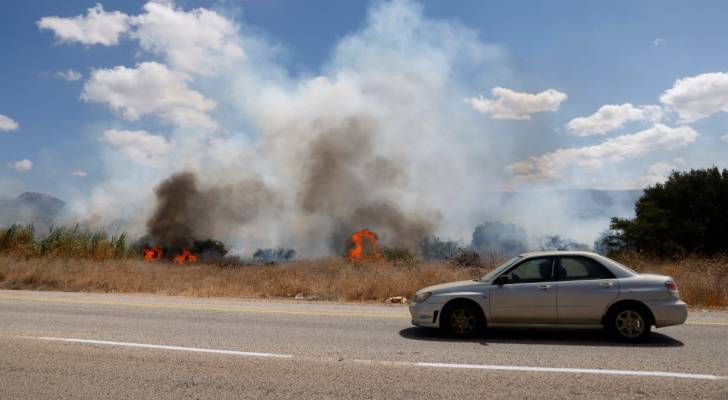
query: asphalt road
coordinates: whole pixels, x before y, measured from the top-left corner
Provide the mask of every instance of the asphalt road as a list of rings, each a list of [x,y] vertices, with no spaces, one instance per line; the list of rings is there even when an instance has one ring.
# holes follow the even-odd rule
[[[339,399],[570,398],[655,398],[728,399],[728,373],[728,311],[693,311],[687,325],[656,330],[645,344],[630,345],[608,340],[598,331],[572,330],[493,330],[477,341],[452,341],[435,331],[411,327],[406,307],[392,306],[283,301],[206,299],[133,295],[0,291],[0,399],[95,399],[118,398],[161,399]]]

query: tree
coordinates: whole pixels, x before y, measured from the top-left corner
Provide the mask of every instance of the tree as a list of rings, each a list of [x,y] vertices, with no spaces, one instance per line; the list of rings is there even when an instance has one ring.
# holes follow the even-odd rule
[[[609,227],[617,232],[609,237],[611,241],[622,241],[625,249],[661,256],[675,256],[685,254],[711,255],[728,251],[728,170],[714,168],[691,170],[687,172],[673,172],[665,183],[655,185],[647,188],[635,206],[635,218],[630,219],[613,218]]]
[[[554,235],[552,236],[548,236],[541,238],[540,243],[540,250],[545,251],[564,251],[568,250],[577,251],[586,251],[591,250],[587,244],[577,242],[571,239],[563,238],[559,235]]]
[[[455,256],[462,248],[460,241],[443,240],[434,235],[432,235],[425,238],[419,242],[420,253],[423,258],[427,260],[437,260],[442,261],[447,260]]]
[[[483,257],[504,256],[512,256],[526,251],[528,241],[526,233],[523,229],[513,224],[498,222],[486,222],[476,227],[472,235],[471,247]]]
[[[296,255],[296,251],[292,249],[280,248],[276,249],[257,249],[253,256],[255,260],[269,264],[274,264],[291,261]]]

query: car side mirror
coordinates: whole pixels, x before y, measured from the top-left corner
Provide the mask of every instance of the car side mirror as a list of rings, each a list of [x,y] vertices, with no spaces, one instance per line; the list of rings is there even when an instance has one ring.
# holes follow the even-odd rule
[[[501,275],[495,279],[493,283],[496,285],[502,285],[508,283],[508,277],[504,275]]]

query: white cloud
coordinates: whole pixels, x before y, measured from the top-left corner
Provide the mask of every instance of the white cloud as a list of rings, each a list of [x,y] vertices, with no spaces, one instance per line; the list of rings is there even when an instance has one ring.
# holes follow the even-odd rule
[[[155,2],[149,2],[144,7],[145,13],[132,18],[132,22],[137,28],[133,36],[138,39],[142,49],[155,53],[164,54],[171,65],[179,70],[207,75],[215,73],[218,67],[228,65],[233,61],[244,57],[243,50],[234,42],[239,29],[235,24],[213,11],[201,8],[186,12],[180,9],[175,9],[173,3]]]
[[[0,114],[0,131],[10,131],[18,129],[19,125],[15,120],[2,114]]]
[[[657,47],[658,46],[660,46],[666,44],[666,40],[663,38],[657,38],[653,41],[653,45]]]
[[[64,71],[60,71],[55,74],[55,77],[71,82],[72,81],[77,81],[81,79],[82,79],[83,75],[79,72],[74,70],[75,69],[69,69]]]
[[[714,73],[707,73],[677,80],[671,89],[664,92],[660,97],[660,101],[679,114],[681,122],[687,123],[699,120],[718,112],[728,112],[728,73],[718,72]]]
[[[155,135],[143,130],[135,131],[110,129],[104,132],[103,136],[106,141],[116,148],[129,159],[141,164],[154,165],[158,164],[159,158],[165,155],[171,150],[172,146],[170,142],[164,137],[160,135]]]
[[[87,172],[83,170],[75,170],[70,173],[71,176],[80,177],[85,177],[87,176]]]
[[[80,15],[74,17],[66,18],[54,16],[41,18],[37,23],[39,28],[52,30],[59,41],[66,42],[79,42],[88,45],[99,44],[109,46],[118,44],[120,36],[129,30],[129,17],[125,14],[119,11],[109,12],[105,12],[101,3],[88,9],[85,16]]]
[[[490,114],[494,119],[517,119],[522,120],[531,118],[530,114],[549,111],[558,111],[561,102],[565,101],[568,97],[566,94],[553,89],[549,89],[536,94],[517,92],[501,87],[496,87],[492,89],[493,99],[486,99],[481,96],[475,98],[471,98],[466,100],[476,110],[486,114]]]
[[[721,137],[721,141],[722,140],[726,142],[728,142],[728,134],[724,135]]]
[[[571,120],[567,125],[568,130],[578,136],[587,136],[607,133],[624,127],[626,123],[636,121],[649,121],[653,123],[659,122],[663,115],[662,109],[659,106],[651,105],[635,107],[630,103],[626,103],[621,105],[605,105],[601,107],[593,114],[587,117],[580,117]]]
[[[507,165],[506,170],[517,175],[522,179],[527,180],[559,179],[565,169],[593,169],[601,166],[606,162],[616,162],[624,159],[637,157],[650,152],[670,150],[692,143],[697,139],[698,133],[688,126],[672,128],[661,124],[657,124],[650,128],[634,134],[623,135],[608,139],[601,143],[596,145],[578,148],[559,149],[541,156],[533,156],[526,160]]]
[[[643,175],[635,179],[615,183],[615,188],[626,189],[644,189],[645,187],[666,181],[672,171],[678,170],[686,164],[685,160],[681,158],[675,158],[671,161],[662,161],[651,164]]]
[[[31,170],[33,166],[33,162],[27,159],[23,159],[23,160],[16,161],[9,164],[7,165],[12,169],[13,169],[18,172],[26,172]]]
[[[144,62],[133,68],[118,66],[112,69],[96,69],[85,84],[81,98],[86,101],[105,103],[113,110],[121,113],[124,118],[134,121],[145,115],[155,114],[165,121],[182,127],[193,126],[209,129],[216,129],[217,125],[206,113],[216,107],[216,103],[206,98],[201,94],[187,87],[188,77],[184,74],[169,70],[165,65],[153,62]]]

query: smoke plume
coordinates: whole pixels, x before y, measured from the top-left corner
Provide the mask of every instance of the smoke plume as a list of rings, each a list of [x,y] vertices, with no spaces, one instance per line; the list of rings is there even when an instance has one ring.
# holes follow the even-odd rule
[[[155,188],[157,203],[156,209],[147,222],[148,234],[154,243],[176,249],[191,247],[194,239],[228,236],[229,231],[244,227],[246,223],[255,218],[261,208],[274,203],[274,196],[258,181],[250,181],[240,182],[234,185],[215,186],[200,188],[195,173],[186,172],[173,175]]]
[[[416,242],[432,232],[435,227],[434,216],[424,212],[406,213],[397,205],[396,200],[400,195],[395,188],[406,185],[408,177],[403,167],[397,161],[381,155],[375,142],[376,122],[363,117],[357,117],[338,122],[324,124],[319,135],[310,145],[308,154],[304,164],[300,203],[302,212],[307,215],[327,215],[334,227],[328,242],[334,252],[341,251],[347,238],[355,231],[368,228],[377,232],[387,245],[414,249]]]

